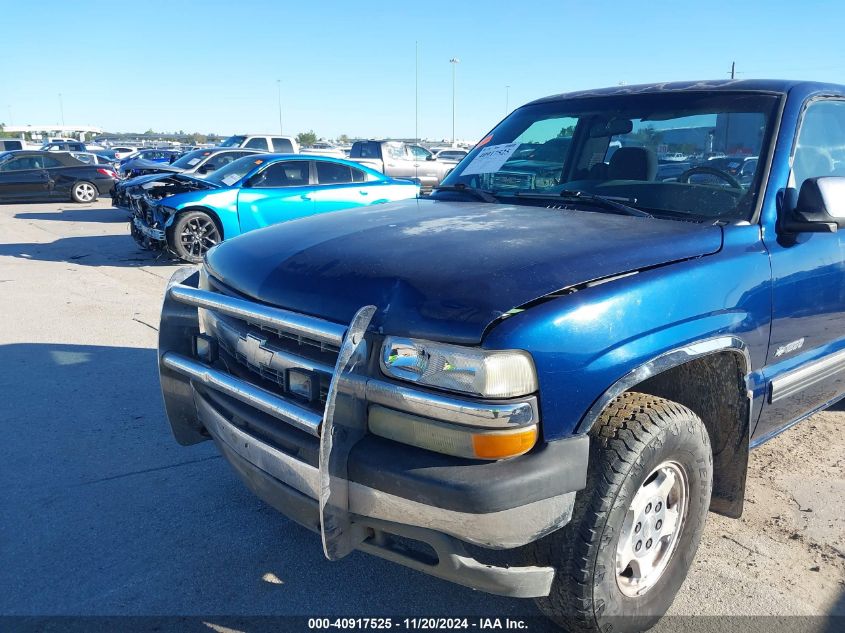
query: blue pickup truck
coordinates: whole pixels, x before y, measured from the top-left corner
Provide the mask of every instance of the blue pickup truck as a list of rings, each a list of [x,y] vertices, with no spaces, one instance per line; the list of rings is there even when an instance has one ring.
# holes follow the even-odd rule
[[[325,555],[334,561],[357,549],[487,593],[534,598],[543,612],[571,631],[632,631],[648,629],[669,608],[693,561],[708,512],[741,516],[749,450],[845,395],[845,230],[845,131],[845,87],[807,82],[731,80],[617,87],[551,96],[518,108],[485,136],[428,199],[417,199],[310,218],[252,232],[212,248],[201,267],[180,270],[167,287],[160,328],[160,379],[167,413],[176,440],[184,446],[212,438],[247,486],[276,509],[320,534]],[[657,178],[657,153],[683,153],[691,166],[672,180]],[[726,156],[758,157],[754,173],[741,181],[709,159]]]

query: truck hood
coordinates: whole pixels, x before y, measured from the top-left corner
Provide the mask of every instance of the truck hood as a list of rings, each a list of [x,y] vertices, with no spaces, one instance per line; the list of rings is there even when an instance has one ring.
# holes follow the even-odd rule
[[[722,244],[721,228],[678,221],[625,216],[580,210],[417,199],[325,214],[258,230],[222,243],[207,254],[208,272],[233,290],[261,302],[343,323],[348,322],[360,307],[372,304],[379,309],[371,324],[384,333],[470,344],[480,342],[487,326],[510,310],[561,289],[610,276],[717,252]]]

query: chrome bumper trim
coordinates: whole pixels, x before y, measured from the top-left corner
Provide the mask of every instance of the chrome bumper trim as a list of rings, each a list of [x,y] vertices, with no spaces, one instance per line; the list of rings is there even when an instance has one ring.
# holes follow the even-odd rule
[[[235,377],[173,352],[166,352],[161,358],[161,363],[166,367],[260,410],[314,436],[320,437],[321,415],[300,407],[274,395],[270,392]]]
[[[320,319],[299,314],[278,308],[274,308],[229,296],[180,285],[174,285],[167,290],[171,298],[184,304],[215,311],[250,322],[256,325],[310,338],[339,347],[342,342],[346,330],[344,326]]]
[[[443,509],[400,497],[350,481],[348,487],[350,514],[425,528],[444,533],[474,544],[497,549],[510,549],[533,541],[566,524],[571,518],[575,496],[573,492],[497,512],[476,514]],[[308,496],[314,499],[319,498],[320,478],[318,469],[256,439],[235,426],[214,410],[202,397],[195,393],[195,401],[206,429],[232,451],[259,469]]]
[[[469,426],[488,428],[513,428],[535,424],[538,420],[536,397],[532,396],[516,402],[495,403],[466,400],[410,388],[376,379],[369,379],[367,383],[366,396],[369,402],[440,421]]]

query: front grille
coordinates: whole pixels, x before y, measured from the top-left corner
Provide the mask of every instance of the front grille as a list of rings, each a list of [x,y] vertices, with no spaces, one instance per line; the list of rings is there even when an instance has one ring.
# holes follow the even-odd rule
[[[317,412],[323,413],[335,365],[339,352],[339,346],[292,329],[285,329],[219,312],[212,309],[202,309],[200,313],[204,331],[217,341],[221,358],[227,370],[276,394],[295,401],[302,406]],[[318,397],[314,402],[304,398],[291,390],[286,372],[290,369],[305,373],[318,382]],[[238,297],[219,283],[209,282],[209,289],[230,296]]]

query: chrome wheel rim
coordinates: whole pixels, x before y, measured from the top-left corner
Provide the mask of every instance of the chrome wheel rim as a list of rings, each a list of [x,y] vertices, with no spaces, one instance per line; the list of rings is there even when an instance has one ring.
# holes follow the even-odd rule
[[[619,589],[625,596],[634,597],[642,595],[655,585],[664,572],[676,548],[684,525],[689,496],[688,478],[683,467],[675,462],[667,461],[662,463],[651,472],[634,496],[624,519],[616,551],[616,576]]]
[[[93,200],[96,194],[96,191],[92,184],[85,183],[81,183],[76,186],[76,194],[78,199],[84,202],[88,202]]]
[[[214,222],[209,219],[196,217],[189,220],[184,226],[180,236],[181,243],[186,252],[195,257],[199,257],[203,255],[212,247],[220,242],[220,235]]]

